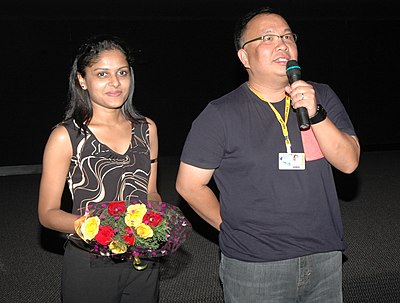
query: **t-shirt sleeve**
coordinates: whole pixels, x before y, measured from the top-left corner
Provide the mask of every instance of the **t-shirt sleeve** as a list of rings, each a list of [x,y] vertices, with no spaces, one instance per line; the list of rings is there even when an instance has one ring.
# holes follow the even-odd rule
[[[216,105],[210,103],[193,122],[184,145],[181,156],[181,161],[194,166],[207,169],[214,169],[219,166],[224,154],[225,136],[223,120]]]
[[[336,126],[340,130],[350,135],[356,136],[355,132],[354,127],[346,110],[344,106],[337,95],[332,89],[329,85],[323,84],[316,84],[312,83],[316,91],[317,102],[321,104],[327,112],[327,114],[330,119]]]

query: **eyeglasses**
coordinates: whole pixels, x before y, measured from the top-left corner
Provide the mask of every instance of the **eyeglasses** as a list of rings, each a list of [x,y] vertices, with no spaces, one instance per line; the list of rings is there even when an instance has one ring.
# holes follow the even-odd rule
[[[242,45],[242,48],[244,48],[244,46],[252,42],[260,40],[267,44],[272,44],[276,43],[279,39],[283,39],[281,40],[285,43],[291,44],[289,43],[295,43],[297,40],[297,35],[293,33],[288,33],[283,35],[273,34],[267,34],[257,38],[250,40],[246,42]]]

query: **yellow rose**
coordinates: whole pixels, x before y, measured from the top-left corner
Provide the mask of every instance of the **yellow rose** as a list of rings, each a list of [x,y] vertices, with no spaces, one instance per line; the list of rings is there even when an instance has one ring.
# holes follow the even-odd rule
[[[143,222],[136,227],[136,231],[139,236],[145,239],[153,237],[154,233],[151,227]]]
[[[132,227],[136,227],[140,224],[142,223],[143,216],[146,214],[147,210],[145,204],[139,203],[140,204],[135,204],[131,205],[128,207],[126,212],[125,221],[126,225]]]
[[[109,249],[110,249],[112,253],[117,254],[121,254],[126,252],[127,251],[127,247],[125,243],[116,241],[112,241],[109,245]]]
[[[84,240],[92,240],[97,234],[99,230],[100,220],[97,216],[93,216],[95,217],[90,217],[85,220],[82,224],[81,226],[81,230],[83,237]]]

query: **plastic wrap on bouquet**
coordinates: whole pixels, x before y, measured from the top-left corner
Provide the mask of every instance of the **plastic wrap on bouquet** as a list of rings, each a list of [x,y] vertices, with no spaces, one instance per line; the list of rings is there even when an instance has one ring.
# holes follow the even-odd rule
[[[79,247],[97,255],[114,258],[119,260],[130,259],[134,260],[134,265],[136,269],[142,269],[140,265],[140,258],[159,257],[168,255],[176,251],[185,240],[189,231],[191,230],[191,225],[178,207],[165,202],[151,201],[144,203],[140,202],[112,201],[113,202],[95,203],[88,204],[85,215],[75,221],[75,229],[76,233],[69,236],[69,240]]]
[[[140,257],[157,257],[164,256],[171,253],[175,252],[185,240],[187,236],[187,234],[191,229],[191,225],[182,212],[177,206],[163,202],[157,202],[151,201],[146,204],[148,208],[161,214],[162,217],[166,219],[166,225],[169,229],[168,234],[168,241],[160,243],[159,248],[153,250],[138,246],[134,248],[136,252],[138,252]]]

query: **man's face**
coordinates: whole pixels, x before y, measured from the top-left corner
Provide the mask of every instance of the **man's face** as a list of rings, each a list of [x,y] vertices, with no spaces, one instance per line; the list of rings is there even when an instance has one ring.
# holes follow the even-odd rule
[[[253,41],[247,44],[237,52],[241,61],[244,66],[254,78],[273,79],[277,77],[286,77],[286,67],[287,61],[292,59],[297,60],[298,53],[296,44],[292,35],[291,29],[287,23],[281,16],[274,14],[260,14],[252,19],[247,25],[242,38],[243,44],[254,39],[265,36],[265,38]]]

